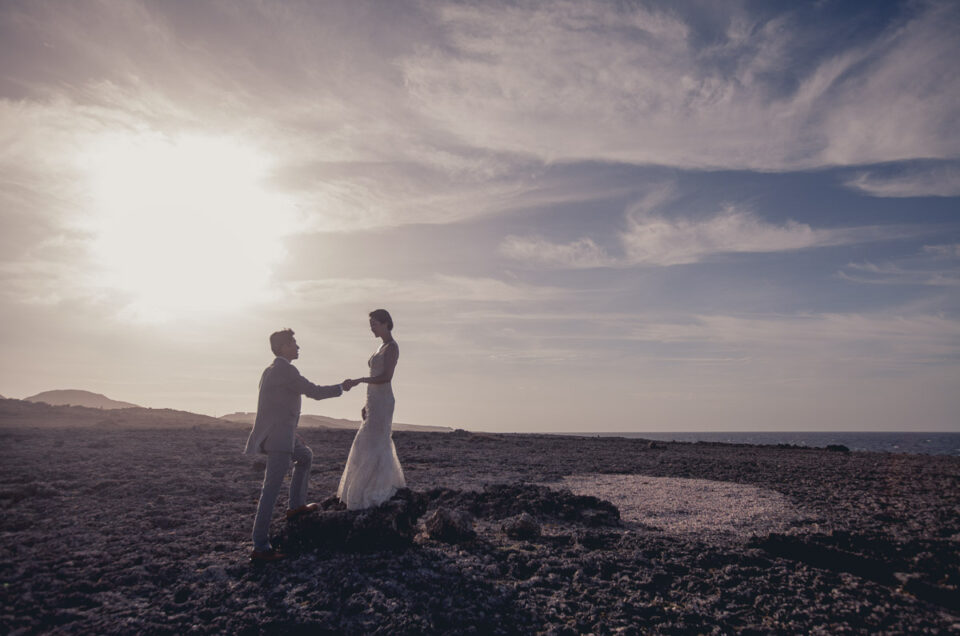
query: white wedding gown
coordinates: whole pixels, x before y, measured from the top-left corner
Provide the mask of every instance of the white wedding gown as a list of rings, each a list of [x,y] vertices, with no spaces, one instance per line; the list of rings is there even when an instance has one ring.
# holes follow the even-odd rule
[[[390,499],[399,488],[405,487],[406,483],[392,437],[392,420],[395,402],[390,382],[382,384],[367,384],[366,418],[361,424],[352,444],[344,471],[336,494],[349,510],[357,510],[376,506]],[[384,346],[369,359],[370,375],[375,377],[384,371]]]

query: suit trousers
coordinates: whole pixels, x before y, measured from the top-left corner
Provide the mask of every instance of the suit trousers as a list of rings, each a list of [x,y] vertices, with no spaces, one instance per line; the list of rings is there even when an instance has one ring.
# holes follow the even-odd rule
[[[272,549],[269,540],[269,529],[274,509],[284,477],[289,469],[291,461],[295,464],[289,490],[289,508],[294,509],[306,504],[306,494],[312,462],[312,451],[297,437],[293,452],[271,451],[267,452],[267,461],[263,483],[252,534],[254,549],[259,551]]]

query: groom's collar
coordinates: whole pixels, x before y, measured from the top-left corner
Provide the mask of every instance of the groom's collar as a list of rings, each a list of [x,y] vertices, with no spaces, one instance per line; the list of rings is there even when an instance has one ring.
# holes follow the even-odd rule
[[[282,356],[277,356],[275,359],[275,363],[278,362],[282,361],[284,363],[288,364],[292,364],[292,362]]]

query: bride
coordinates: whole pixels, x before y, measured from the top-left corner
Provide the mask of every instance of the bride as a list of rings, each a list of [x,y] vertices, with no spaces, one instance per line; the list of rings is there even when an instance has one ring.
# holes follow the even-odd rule
[[[392,338],[393,320],[385,309],[377,309],[369,314],[369,324],[374,335],[382,340],[382,344],[369,360],[370,376],[346,381],[343,388],[352,387],[360,383],[368,383],[366,403],[361,412],[363,420],[353,442],[339,486],[337,494],[348,510],[357,510],[376,506],[391,498],[398,488],[405,487],[406,483],[391,435],[392,420],[395,402],[390,383],[399,357],[398,343]]]

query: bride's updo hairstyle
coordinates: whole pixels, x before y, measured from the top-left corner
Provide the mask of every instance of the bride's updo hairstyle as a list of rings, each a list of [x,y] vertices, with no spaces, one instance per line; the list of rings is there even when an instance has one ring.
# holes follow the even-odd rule
[[[369,317],[377,321],[378,322],[386,324],[388,328],[391,332],[393,328],[393,321],[388,311],[384,309],[377,309],[369,313]]]

